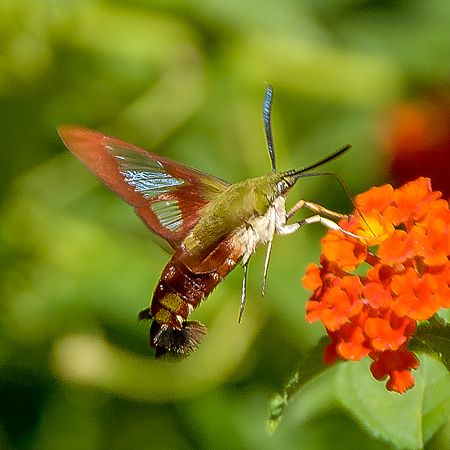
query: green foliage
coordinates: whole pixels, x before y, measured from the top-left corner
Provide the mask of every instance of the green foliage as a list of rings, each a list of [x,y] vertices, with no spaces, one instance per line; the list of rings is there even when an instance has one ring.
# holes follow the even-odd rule
[[[437,430],[446,423],[450,414],[450,378],[446,369],[433,359],[424,355],[421,359],[422,367],[418,373],[415,388],[402,395],[386,391],[383,383],[374,380],[370,375],[367,361],[355,363],[341,363],[333,370],[326,370],[312,353],[308,357],[304,358],[299,369],[286,385],[283,392],[272,400],[270,412],[269,425],[273,430],[280,424],[282,412],[288,416],[283,419],[291,423],[297,419],[299,408],[306,408],[308,412],[302,414],[310,416],[318,414],[314,407],[303,404],[304,400],[303,391],[306,383],[322,372],[322,376],[315,381],[324,384],[332,383],[331,389],[327,390],[326,401],[329,407],[343,408],[374,437],[400,448],[420,449]],[[292,405],[284,412],[287,402],[292,399]],[[324,349],[317,348],[317,353]]]
[[[354,418],[374,436],[388,442],[398,448],[405,448],[420,449],[439,427],[445,424],[450,414],[450,377],[444,367],[437,363],[433,359],[421,356],[422,370],[415,372],[416,384],[414,388],[401,396],[386,390],[382,383],[374,380],[369,376],[368,364],[341,364],[336,379],[336,392],[339,400]]]
[[[414,336],[414,343],[421,351],[429,353],[433,356],[437,357],[445,366],[450,372],[450,325],[436,315],[428,322],[419,326],[417,331]]]
[[[306,263],[317,260],[321,226],[275,240],[265,299],[260,299],[262,252],[251,260],[247,306],[242,325],[237,324],[241,270],[234,271],[195,314],[211,331],[198,352],[179,365],[154,361],[147,346],[148,328],[136,321],[137,312],[148,304],[152,289],[168,257],[150,241],[148,232],[129,208],[102,186],[64,149],[54,130],[60,123],[71,123],[98,129],[231,181],[268,172],[270,167],[265,148],[261,107],[266,81],[274,85],[273,125],[279,169],[303,166],[350,141],[353,151],[327,167],[345,177],[353,193],[388,180],[382,138],[387,113],[395,104],[447,86],[450,69],[450,2],[381,2],[251,1],[133,0],[110,2],[95,0],[1,0],[0,5],[0,119],[1,144],[0,287],[0,447],[7,449],[166,449],[264,449],[417,448],[429,442],[430,448],[450,448],[448,382],[441,364],[423,357],[416,388],[402,397],[384,392],[382,383],[372,381],[364,365],[342,364],[317,376],[314,364],[299,372],[299,391],[290,403],[278,429],[270,437],[266,425],[267,404],[280,383],[324,333],[320,327],[307,325],[303,317],[307,293],[299,285]],[[353,207],[333,179],[305,179],[290,195],[290,202],[302,197],[341,212]],[[419,331],[420,343],[436,351],[436,342],[444,336]]]
[[[268,424],[269,428],[272,432],[276,430],[281,420],[284,409],[287,405],[289,400],[307,383],[329,368],[323,361],[323,351],[328,342],[328,338],[322,338],[321,342],[316,346],[310,349],[307,354],[303,356],[299,368],[289,380],[284,387],[282,393],[278,394],[271,400],[269,412],[269,420]]]

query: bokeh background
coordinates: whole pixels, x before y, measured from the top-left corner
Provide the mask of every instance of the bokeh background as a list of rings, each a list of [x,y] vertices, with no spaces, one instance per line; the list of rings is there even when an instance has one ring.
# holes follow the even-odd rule
[[[0,239],[0,449],[321,449],[368,448],[372,449],[417,448],[420,441],[430,448],[450,448],[448,409],[434,411],[431,428],[407,422],[400,427],[406,440],[396,440],[394,432],[382,428],[383,415],[371,401],[385,394],[383,384],[372,380],[365,365],[362,372],[331,369],[298,394],[276,434],[269,435],[266,424],[269,401],[296,368],[303,355],[324,333],[320,325],[309,326],[303,317],[307,293],[299,283],[307,262],[317,261],[323,230],[319,224],[275,241],[265,298],[260,297],[263,251],[259,251],[249,267],[248,302],[242,325],[237,324],[242,270],[235,270],[194,315],[209,326],[209,337],[192,357],[179,363],[155,361],[147,345],[148,327],[135,319],[138,311],[146,306],[168,256],[156,246],[134,212],[98,182],[64,148],[55,131],[57,124],[72,123],[100,130],[234,182],[270,171],[262,124],[262,101],[267,81],[274,86],[273,124],[279,169],[300,167],[349,142],[353,150],[326,168],[342,174],[354,194],[386,182],[397,184],[424,174],[432,177],[434,187],[450,194],[448,173],[450,144],[450,1],[335,1],[291,0],[264,1],[126,0],[0,0],[0,180],[1,192]],[[336,180],[325,177],[303,180],[290,195],[290,202],[303,197],[344,213],[353,207]],[[407,395],[426,397],[422,373],[442,374],[431,362],[424,361],[416,388]],[[366,412],[342,398],[363,387],[373,394],[364,400]],[[395,412],[401,397],[389,394]]]

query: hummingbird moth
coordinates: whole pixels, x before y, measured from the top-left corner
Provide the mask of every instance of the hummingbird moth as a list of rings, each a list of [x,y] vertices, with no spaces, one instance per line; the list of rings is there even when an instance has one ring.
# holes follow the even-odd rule
[[[263,296],[273,237],[277,234],[291,234],[306,224],[319,222],[329,228],[340,230],[336,222],[322,215],[340,219],[345,216],[328,210],[317,204],[301,200],[286,212],[285,196],[299,178],[324,174],[312,170],[336,158],[349,149],[348,145],[303,168],[279,172],[276,168],[271,122],[272,87],[268,85],[264,99],[263,114],[265,132],[272,170],[269,174],[233,184],[96,131],[66,125],[58,128],[59,135],[69,150],[106,185],[134,208],[137,214],[152,232],[164,239],[171,247],[173,255],[165,267],[153,294],[151,304],[139,313],[139,319],[150,320],[150,344],[155,350],[155,356],[169,355],[177,357],[187,356],[195,350],[208,331],[201,322],[187,320],[190,314],[235,267],[240,262],[243,267],[243,276],[239,322],[242,317],[246,296],[247,265],[258,244],[267,244],[263,281]],[[301,221],[288,223],[294,214],[304,206],[316,214]]]

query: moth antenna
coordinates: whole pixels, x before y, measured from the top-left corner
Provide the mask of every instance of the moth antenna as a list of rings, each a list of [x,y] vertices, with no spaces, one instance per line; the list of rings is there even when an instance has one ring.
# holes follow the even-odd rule
[[[273,88],[269,83],[267,86],[263,104],[263,115],[264,127],[267,144],[269,155],[271,160],[271,164],[272,172],[276,172],[276,167],[274,147],[273,137],[272,133],[271,116],[271,110],[273,95]]]
[[[299,169],[295,169],[289,172],[289,174],[299,177],[308,176],[304,173],[310,171],[331,161],[339,157],[346,152],[352,148],[351,144],[346,144],[346,145],[322,158],[306,166]],[[331,172],[326,172],[326,173],[331,174]],[[322,172],[319,174],[326,174]],[[310,175],[313,176],[315,175]]]

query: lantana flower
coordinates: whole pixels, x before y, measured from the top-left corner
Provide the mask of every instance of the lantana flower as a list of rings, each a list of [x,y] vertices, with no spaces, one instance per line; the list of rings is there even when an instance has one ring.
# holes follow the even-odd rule
[[[441,308],[450,308],[450,212],[448,202],[441,198],[441,193],[432,191],[430,179],[420,178],[397,189],[389,185],[373,188],[355,198],[355,213],[339,222],[340,227],[359,237],[359,239],[340,231],[330,230],[322,240],[322,253],[319,265],[310,264],[303,279],[304,286],[313,292],[306,306],[308,322],[320,320],[324,325],[331,340],[325,351],[325,362],[331,363],[338,359],[357,361],[368,355],[372,360],[371,373],[377,380],[387,379],[387,390],[403,393],[414,385],[414,378],[410,370],[419,368],[419,359],[407,346],[416,331],[417,322],[429,319]]]

